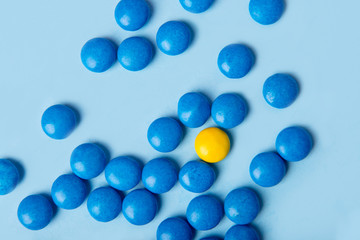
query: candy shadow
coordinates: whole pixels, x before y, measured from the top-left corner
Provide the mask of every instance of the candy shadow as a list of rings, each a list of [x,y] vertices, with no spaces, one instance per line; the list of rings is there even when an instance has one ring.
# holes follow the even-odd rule
[[[99,147],[103,150],[106,156],[107,163],[109,162],[111,158],[111,154],[109,150],[109,147],[106,145],[104,143],[95,141],[96,142],[91,142],[93,143]]]
[[[220,174],[219,166],[217,164],[213,164],[209,165],[211,164],[204,162],[207,164],[214,170],[215,174],[214,185],[217,180]],[[209,190],[210,190],[212,186],[208,189]]]
[[[197,231],[192,226],[188,221],[186,217],[186,216],[181,215],[177,215],[172,217],[173,218],[179,218],[185,221],[189,226],[192,232],[192,239],[195,239]]]
[[[183,22],[188,28],[190,32],[190,39],[188,49],[193,46],[196,40],[196,36],[195,32],[194,28],[195,29],[193,24],[186,20],[181,20],[181,22]]]
[[[42,192],[44,193],[40,193],[38,194],[46,198],[50,203],[53,211],[53,215],[52,220],[55,219],[59,211],[59,209],[55,203],[54,202],[51,196],[52,195],[46,192]]]
[[[252,56],[254,60],[254,62],[249,71],[244,77],[241,78],[243,78],[252,72],[253,70],[257,65],[257,57],[258,55],[255,49],[249,45],[245,43],[242,42],[240,43],[239,42],[236,44],[240,44],[246,46],[249,50],[250,49]],[[237,78],[233,80],[238,80],[238,78]]]
[[[12,158],[7,158],[7,160],[8,160],[15,166],[18,171],[19,175],[19,179],[17,184],[21,183],[23,180],[25,176],[25,170],[23,166],[20,162],[21,161],[16,160]]]
[[[258,226],[251,224],[248,225],[252,227],[253,227],[257,233],[258,233],[259,237],[260,240],[263,239],[264,239],[262,234],[261,231],[260,232]]]
[[[64,103],[63,105],[67,106],[68,107],[74,112],[76,120],[76,126],[77,128],[82,120],[81,115],[79,111],[79,108],[75,105],[71,103]]]
[[[149,23],[150,21],[151,23],[152,17],[153,17],[155,8],[154,7],[152,1],[148,0],[145,1],[147,2],[150,9],[148,18],[146,22],[143,27],[147,26]]]
[[[231,134],[231,129],[227,129],[219,127],[220,126],[214,126],[218,128],[219,128],[225,132],[228,136],[230,141],[230,147],[229,154],[232,150],[235,142],[232,132]]]

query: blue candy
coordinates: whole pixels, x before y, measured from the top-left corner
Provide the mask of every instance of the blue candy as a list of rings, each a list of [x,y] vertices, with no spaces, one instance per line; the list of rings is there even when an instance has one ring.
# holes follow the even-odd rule
[[[18,170],[12,162],[6,159],[0,159],[0,195],[5,195],[9,193],[14,190],[18,183],[19,179],[19,174]]]
[[[248,109],[247,104],[244,98],[236,94],[229,93],[225,93],[217,97],[214,101],[211,109],[211,113],[212,117],[216,124],[223,128],[228,129],[235,127],[241,123],[242,123],[248,113]]]
[[[149,142],[154,149],[160,152],[170,152],[174,150],[179,145],[181,141],[183,136],[183,132],[182,127],[177,120],[167,117],[162,117],[152,122],[148,129],[147,136]]]
[[[248,225],[236,225],[232,227],[226,232],[224,240],[260,240],[260,237],[256,230],[252,227]]]
[[[260,24],[265,25],[269,25],[274,23],[278,21],[282,15],[284,10],[285,6],[284,0],[250,0],[249,7],[249,11],[251,16],[254,20]]]
[[[124,198],[123,205],[123,212],[124,216],[131,224],[138,225],[144,225],[152,221],[156,215],[158,209],[158,205],[156,197],[152,193],[145,189],[138,189],[131,192]]]
[[[204,238],[199,239],[201,240],[223,240],[221,238],[217,237],[206,237]]]
[[[138,161],[131,157],[122,156],[124,157],[118,157],[112,160],[108,164],[105,169],[105,176],[108,184],[114,188],[122,191],[126,191],[131,189],[136,186],[139,182],[141,178],[142,167]]]
[[[249,169],[252,180],[257,184],[263,187],[271,187],[276,185],[282,180],[286,173],[286,166],[284,161],[277,153],[271,152],[264,152],[266,153],[261,153],[256,156],[252,161]]]
[[[168,218],[163,221],[158,227],[156,235],[157,235],[157,240],[191,240],[193,239],[193,235],[192,230],[188,223],[184,220],[182,218],[174,217],[172,218]]]
[[[156,40],[158,48],[164,53],[168,55],[177,55],[183,53],[189,46],[191,41],[192,35],[190,28],[184,23],[179,21],[168,21],[161,26],[158,31],[156,36]]]
[[[287,74],[275,74],[268,78],[265,82],[263,86],[263,95],[267,103],[273,107],[278,108],[285,108],[292,104],[298,96],[299,90],[299,86],[296,80],[291,76]]]
[[[133,71],[138,71],[143,69],[150,63],[152,59],[154,54],[153,47],[150,41],[145,38],[141,37],[132,37],[124,40],[120,45],[118,49],[117,56],[118,60],[123,67],[128,70]]]
[[[214,0],[180,0],[180,3],[184,9],[192,13],[200,13],[204,12],[209,9],[212,4],[213,4]]]
[[[196,128],[202,126],[208,119],[210,115],[211,110],[211,106],[209,101],[206,96],[200,93],[194,92],[189,92],[181,97],[178,103],[178,116],[181,122],[186,126],[192,128]]]
[[[73,172],[79,177],[85,179],[90,179],[95,177],[99,175],[104,169],[106,165],[107,159],[105,152],[101,148],[95,144],[91,143],[86,143],[81,145],[74,149],[71,155],[70,165]]]
[[[91,192],[87,201],[87,208],[91,216],[96,220],[102,222],[108,222],[116,218],[120,214],[122,207],[122,200],[120,194],[114,189],[110,187],[100,187]]]
[[[144,0],[121,0],[116,7],[115,12],[115,19],[118,25],[125,30],[130,31],[135,31],[143,27],[150,17],[151,11],[150,12],[150,7],[146,1]]]
[[[217,62],[218,66],[220,70],[226,77],[231,78],[241,78],[245,76],[251,69],[255,62],[255,56],[251,49],[246,46],[242,44],[232,44],[223,48],[219,54]]]
[[[192,199],[187,208],[186,214],[188,222],[197,230],[209,230],[217,226],[223,217],[224,211],[222,203],[213,196],[206,195],[202,195]]]
[[[53,216],[53,209],[52,205],[49,200],[45,197],[41,195],[30,195],[22,200],[18,208],[17,215],[19,220],[23,226],[31,230],[38,230],[42,229],[47,226],[50,222]]]
[[[87,187],[84,181],[75,175],[73,174],[65,174],[58,177],[54,182],[51,189],[51,195],[54,202],[58,207],[65,209],[74,209],[80,206],[84,202],[87,195]]]
[[[313,140],[311,135],[305,128],[294,126],[296,127],[290,127],[283,130],[279,133],[276,139],[276,149],[279,154],[283,158],[288,161],[299,161],[307,157],[311,150],[313,146]]]
[[[190,161],[184,165],[181,169],[179,173],[179,181],[182,186],[187,190],[191,192],[198,193],[204,192],[208,190],[213,184],[215,180],[216,176],[214,169],[203,161]]]
[[[46,135],[51,138],[59,140],[59,139],[63,139],[69,136],[71,132],[76,128],[77,122],[76,116],[74,112],[71,108],[64,105],[54,105],[50,107],[44,112],[42,116],[41,123],[42,128]]]
[[[111,41],[103,38],[94,38],[85,43],[81,51],[81,60],[84,66],[90,71],[99,73],[107,70],[113,65],[117,58],[116,47]]]
[[[239,188],[231,191],[226,197],[224,203],[224,208],[226,216],[232,221],[237,224],[243,225],[251,222],[255,219],[258,214],[260,210],[260,202],[258,197],[256,193],[252,190],[248,188],[242,187],[244,188]]]

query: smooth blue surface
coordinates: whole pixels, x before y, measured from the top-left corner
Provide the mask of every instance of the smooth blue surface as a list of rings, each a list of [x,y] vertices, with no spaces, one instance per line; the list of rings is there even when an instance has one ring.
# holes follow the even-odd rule
[[[250,0],[249,7],[249,11],[252,18],[257,22],[263,25],[269,25],[274,23],[278,21],[281,17],[283,13],[285,6],[284,0]]]
[[[294,127],[289,127],[282,130],[278,135],[276,139],[276,149],[280,156],[286,160],[292,162],[301,160],[308,156],[313,147],[313,140],[311,134],[305,128],[298,126],[292,126]]]
[[[151,13],[149,5],[146,0],[121,0],[118,4],[115,9],[115,19],[118,25],[125,30],[130,31],[135,31],[141,28],[145,25],[149,18]]]
[[[193,239],[193,235],[192,230],[188,223],[188,222],[181,218],[177,217],[172,217],[174,218],[168,218],[166,219],[162,222],[161,223],[157,229],[157,240],[191,240]]]
[[[0,159],[0,195],[5,195],[13,191],[17,185],[19,181],[19,174],[18,170],[14,164],[9,160],[5,159]]]
[[[213,3],[215,1],[213,0],[179,0],[182,7],[186,10],[192,13],[201,13],[209,9]]]
[[[207,121],[210,116],[211,112],[211,104],[207,97],[201,93],[195,92],[190,92],[185,94],[179,99],[178,104],[178,111],[177,109],[179,120],[186,126],[192,128],[196,128],[201,126]]]
[[[178,55],[184,52],[189,46],[191,42],[192,33],[189,27],[186,23],[179,21],[169,21],[160,26],[157,32],[156,37],[156,41],[157,45],[161,52],[171,56]]]
[[[208,164],[202,161],[189,161],[180,169],[179,176],[179,181],[183,188],[191,192],[197,193],[201,193],[207,191],[213,184],[215,180],[216,176],[214,169]]]
[[[161,194],[169,191],[176,183],[178,179],[178,171],[177,167],[171,159],[165,158],[157,158],[148,162],[144,167],[142,173],[142,181],[145,187],[150,191],[157,194]]]
[[[249,225],[236,225],[232,227],[226,232],[224,240],[260,240],[260,237],[256,230],[251,226]]]
[[[221,238],[215,237],[206,237],[204,238],[199,239],[201,240],[223,240]]]
[[[60,139],[64,139],[70,135],[75,128],[77,124],[77,119],[75,114],[73,110],[69,107],[64,105],[58,104],[59,105],[54,105],[46,109],[42,116],[41,120],[41,124],[42,128],[46,135],[51,138],[59,140]]]
[[[137,185],[141,179],[142,167],[138,161],[132,157],[125,156],[121,156],[113,159],[108,163],[105,169],[105,174],[106,180],[110,186],[114,188],[122,191],[126,191],[131,189]]]

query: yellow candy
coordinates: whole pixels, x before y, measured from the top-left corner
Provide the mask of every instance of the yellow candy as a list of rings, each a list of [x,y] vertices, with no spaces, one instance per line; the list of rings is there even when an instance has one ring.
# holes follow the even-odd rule
[[[207,162],[212,163],[218,162],[224,159],[227,155],[230,149],[230,141],[228,135],[222,130],[218,128],[213,127],[202,130],[195,139],[195,148],[196,152],[201,159]]]

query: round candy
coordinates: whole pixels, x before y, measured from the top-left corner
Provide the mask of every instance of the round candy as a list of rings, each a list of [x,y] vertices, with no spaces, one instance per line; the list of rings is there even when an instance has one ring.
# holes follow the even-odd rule
[[[181,169],[179,173],[179,181],[182,186],[187,190],[191,192],[197,193],[201,193],[207,191],[213,184],[215,180],[216,176],[214,169],[210,166],[204,162],[200,161],[190,161],[184,165]]]
[[[157,240],[191,240],[193,239],[193,235],[192,230],[188,223],[184,220],[182,218],[174,217],[172,218],[168,218],[163,221],[159,226],[156,233],[157,237]]]
[[[271,152],[264,152],[266,153],[261,153],[256,156],[252,161],[249,169],[251,177],[255,183],[263,187],[271,187],[276,185],[282,180],[286,173],[286,166],[284,161],[277,153]]]
[[[118,157],[112,160],[108,164],[105,169],[105,176],[108,184],[114,188],[122,191],[126,191],[131,189],[136,186],[139,182],[141,178],[142,167],[138,161],[131,157],[122,156],[124,157]]]
[[[45,110],[42,116],[41,123],[42,128],[46,135],[54,139],[63,139],[69,136],[71,132],[76,128],[77,122],[76,116],[74,112],[71,108],[64,105],[54,105]]]
[[[283,130],[279,133],[276,139],[276,149],[279,154],[283,158],[288,161],[299,161],[307,157],[311,150],[313,146],[313,140],[311,134],[305,129],[301,127],[293,126],[295,127],[290,127]]]
[[[22,200],[18,208],[17,214],[18,218],[22,225],[31,230],[38,230],[42,229],[48,225],[51,220],[53,216],[53,209],[52,205],[49,200],[45,197],[41,195],[30,195]]]
[[[180,0],[180,2],[183,8],[188,11],[192,13],[200,13],[204,12],[209,9],[212,4],[213,4],[214,0]]]
[[[263,86],[263,95],[267,103],[273,107],[278,108],[285,108],[292,104],[298,96],[299,90],[299,86],[296,80],[291,76],[287,74],[275,74],[268,78],[265,82]]]
[[[182,127],[177,120],[167,117],[162,117],[152,122],[148,129],[147,136],[149,142],[154,149],[160,152],[170,152],[174,150],[179,145],[181,141],[183,136],[183,132]]]
[[[83,47],[81,51],[81,60],[84,66],[90,71],[99,73],[107,70],[113,65],[117,58],[116,49],[115,45],[109,40],[102,38],[95,38],[88,41]]]
[[[19,174],[18,170],[15,166],[10,160],[4,159],[0,159],[0,195],[5,195],[9,193],[14,190],[18,183],[19,179]]]
[[[130,31],[135,31],[143,27],[150,17],[150,7],[147,2],[148,1],[142,0],[121,0],[116,7],[115,12],[115,19],[118,25],[125,30]]]
[[[249,7],[249,11],[251,16],[254,20],[260,24],[265,25],[269,25],[274,23],[278,21],[282,15],[284,10],[285,6],[284,0],[250,0]]]
[[[88,199],[87,204],[87,208],[91,216],[96,220],[102,222],[108,222],[116,218],[120,214],[122,207],[122,200],[120,194],[114,189],[110,187],[100,187],[91,192]]]
[[[145,187],[150,191],[154,193],[159,194],[167,192],[176,184],[178,177],[178,170],[176,165],[170,160],[166,158],[157,158],[148,162],[144,167],[142,173],[142,181]]]
[[[179,21],[168,21],[161,26],[158,31],[156,36],[156,40],[158,48],[164,53],[168,55],[177,55],[182,53],[189,47],[191,40],[192,35],[191,31],[188,26],[184,23]]]
[[[104,170],[107,160],[105,152],[101,148],[95,144],[91,143],[86,143],[81,145],[74,149],[72,153],[70,162],[72,171],[79,177],[85,179],[89,179],[93,178],[97,176]]]
[[[237,224],[243,225],[251,222],[255,219],[258,214],[260,210],[260,202],[258,197],[256,193],[252,190],[248,188],[242,187],[244,188],[239,188],[231,191],[226,197],[224,203],[224,208],[226,216],[232,221]]]
[[[217,226],[223,217],[224,213],[223,207],[221,202],[212,196],[206,195],[202,195],[192,199],[187,208],[186,214],[188,222],[197,230],[209,230]]]
[[[195,92],[187,93],[181,97],[178,103],[178,116],[181,122],[186,126],[192,128],[196,128],[202,126],[208,119],[210,115],[211,109],[210,103],[206,96],[200,93]]]
[[[206,237],[204,238],[199,239],[201,240],[223,240],[221,238],[217,237]]]
[[[203,160],[207,162],[212,163],[218,162],[224,159],[227,155],[230,149],[230,141],[228,135],[222,130],[218,128],[213,127],[202,130],[198,135],[195,140],[195,149],[198,156]]]
[[[132,37],[124,40],[120,45],[118,49],[117,56],[118,60],[123,67],[128,70],[133,71],[138,71],[143,69],[149,64],[152,59],[154,54],[152,45],[150,41],[143,37]]]
[[[260,240],[260,237],[256,230],[252,227],[248,225],[236,225],[232,227],[226,232],[224,240]]]
[[[226,77],[231,78],[241,78],[245,76],[251,69],[255,62],[255,56],[251,49],[246,46],[242,44],[232,44],[223,48],[219,54],[217,62],[218,66],[220,70]]]
[[[87,187],[84,181],[75,175],[73,174],[65,174],[58,177],[54,182],[51,189],[51,195],[54,202],[58,207],[65,209],[74,209],[80,206],[84,202],[87,195]]]
[[[247,114],[248,110],[247,104],[244,98],[236,94],[229,93],[225,93],[217,97],[214,101],[211,109],[211,113],[212,117],[216,124],[223,128],[228,129],[235,127],[242,123],[245,118]]]
[[[124,198],[123,205],[123,212],[124,216],[131,224],[138,225],[144,225],[152,221],[156,215],[158,207],[157,199],[153,194],[145,189],[138,189],[131,192]]]

